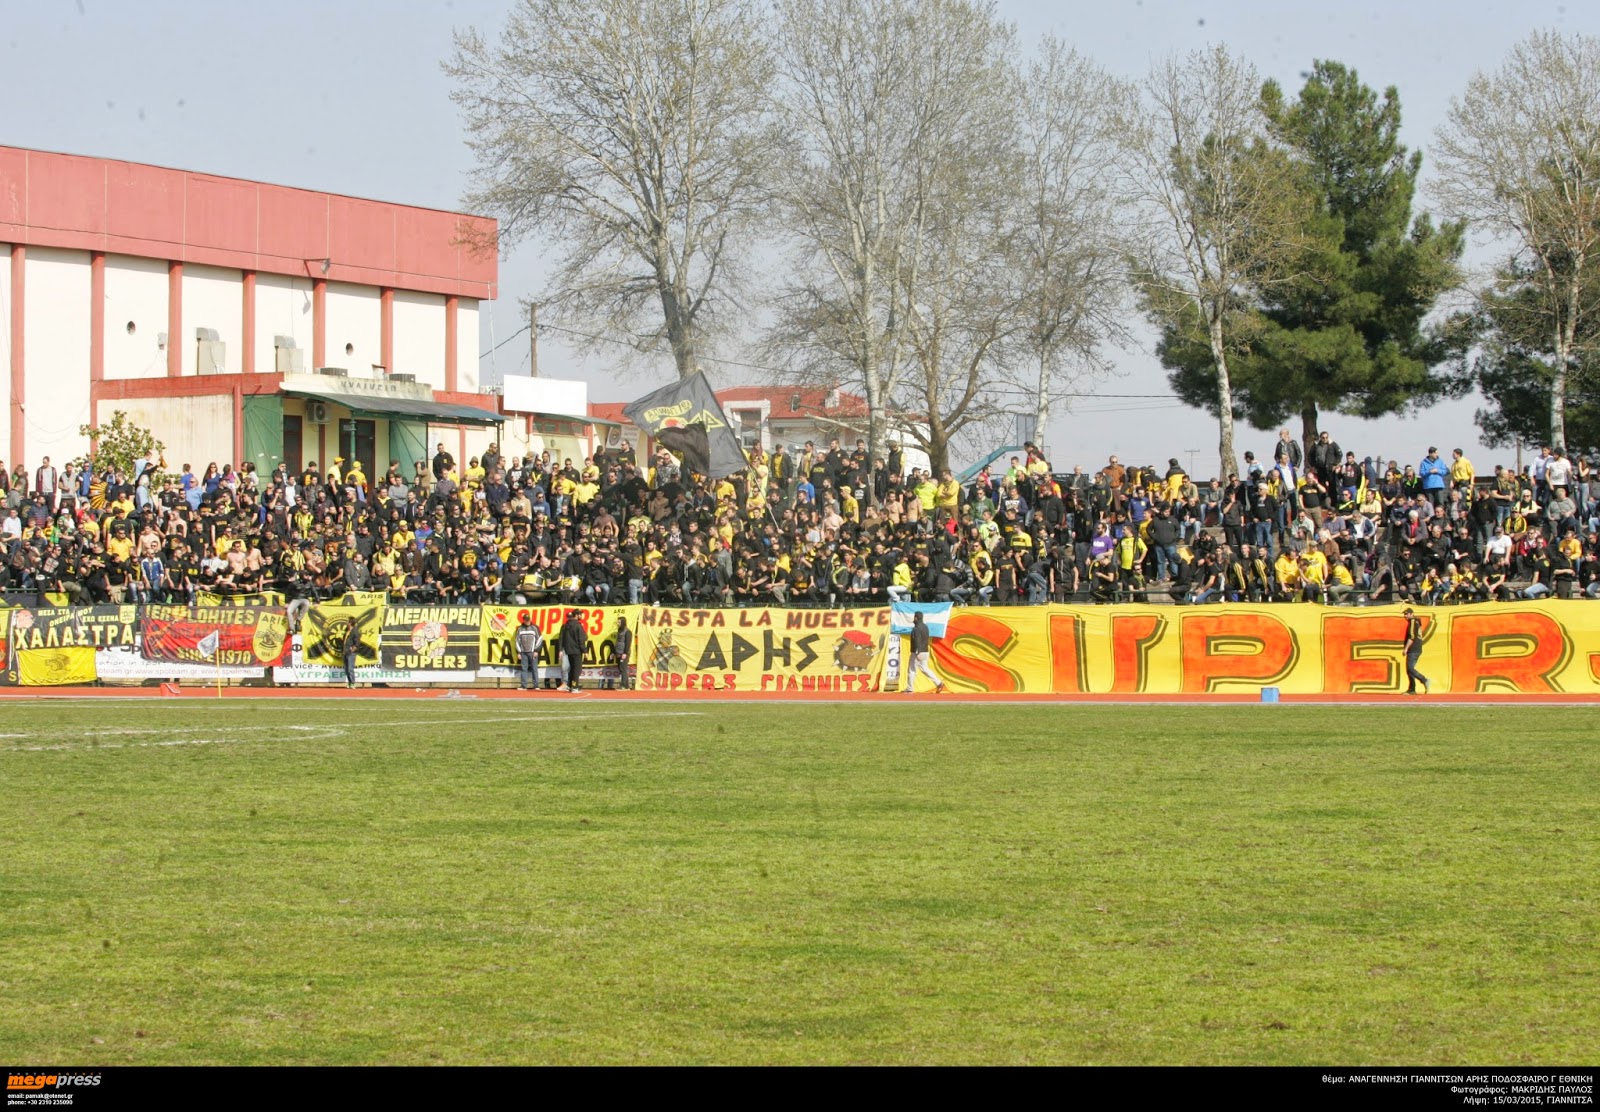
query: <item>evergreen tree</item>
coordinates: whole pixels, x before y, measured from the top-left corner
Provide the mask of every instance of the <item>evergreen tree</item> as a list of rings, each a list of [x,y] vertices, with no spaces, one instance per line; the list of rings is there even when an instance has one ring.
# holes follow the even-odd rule
[[[1341,63],[1318,61],[1295,102],[1288,103],[1276,82],[1266,82],[1261,100],[1274,140],[1296,161],[1299,185],[1310,196],[1300,258],[1291,279],[1260,288],[1256,326],[1243,336],[1231,364],[1236,413],[1258,428],[1270,428],[1299,413],[1308,452],[1324,410],[1371,418],[1403,411],[1448,392],[1456,380],[1439,369],[1448,353],[1422,326],[1439,295],[1457,281],[1457,266],[1464,244],[1464,224],[1433,225],[1427,214],[1412,218],[1411,208],[1422,157],[1399,143],[1400,103],[1394,87],[1380,98]],[[1168,330],[1160,345],[1176,393],[1191,405],[1216,406],[1213,361],[1202,357],[1196,339]]]

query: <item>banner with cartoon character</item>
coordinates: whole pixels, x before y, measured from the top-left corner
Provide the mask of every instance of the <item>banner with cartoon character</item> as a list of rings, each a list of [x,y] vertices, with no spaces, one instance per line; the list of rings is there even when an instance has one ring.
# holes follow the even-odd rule
[[[638,685],[641,690],[863,693],[877,690],[890,639],[891,613],[888,607],[847,610],[785,609],[772,608],[735,610],[641,607],[637,640]]]
[[[386,670],[428,672],[474,673],[479,668],[482,608],[478,606],[391,604],[386,609],[380,643],[380,666]]]

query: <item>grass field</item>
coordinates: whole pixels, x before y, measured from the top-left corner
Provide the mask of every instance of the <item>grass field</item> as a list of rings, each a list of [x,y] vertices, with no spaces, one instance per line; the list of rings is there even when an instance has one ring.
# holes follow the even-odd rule
[[[1600,752],[1592,709],[1468,708],[626,704],[549,696],[520,701],[7,704],[0,730],[6,808],[0,874],[0,1039],[13,1063],[179,1063],[1583,1063],[1599,1049]]]

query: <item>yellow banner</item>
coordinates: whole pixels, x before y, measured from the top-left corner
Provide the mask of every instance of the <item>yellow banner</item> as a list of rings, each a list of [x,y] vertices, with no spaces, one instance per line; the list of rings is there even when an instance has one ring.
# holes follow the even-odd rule
[[[254,608],[287,606],[287,598],[283,593],[274,591],[230,593],[222,593],[210,591],[199,591],[196,596],[195,605],[203,607],[249,607]]]
[[[349,591],[335,599],[329,600],[332,604],[349,607],[372,606],[385,606],[388,601],[388,594],[383,591]]]
[[[53,686],[91,684],[96,680],[95,649],[91,647],[66,647],[68,648],[23,649],[16,652],[16,683],[22,686]]]
[[[1165,694],[1254,693],[1269,685],[1289,694],[1351,694],[1405,691],[1402,607],[1349,608],[1295,605],[954,608],[931,648],[931,666],[954,692]],[[636,656],[641,689],[684,691],[747,691],[832,694],[900,689],[909,654],[909,638],[889,634],[889,608],[845,611],[763,609],[705,610],[642,607]],[[1420,666],[1436,693],[1600,694],[1600,609],[1585,600],[1547,601],[1417,609],[1425,634]]]
[[[889,607],[848,610],[784,609],[701,609],[640,607],[635,657],[638,668],[638,687],[643,690],[796,692],[842,694],[876,691],[890,639]]]
[[[516,669],[520,666],[514,638],[523,616],[527,615],[545,636],[540,663],[549,668],[557,668],[559,659],[558,637],[567,614],[576,610],[588,636],[583,678],[598,678],[616,666],[615,643],[618,619],[625,617],[635,636],[632,665],[639,664],[639,606],[612,606],[608,607],[544,605],[515,606],[485,605],[482,609],[480,632],[480,665],[486,668]]]
[[[1286,693],[1339,694],[1400,691],[1406,688],[1402,607],[1344,608],[1296,604],[1275,606],[959,608],[953,611],[944,637],[932,643],[933,666],[954,690],[979,692],[1122,693],[1190,694],[1255,692],[1272,685]],[[1420,667],[1436,691],[1544,694],[1600,691],[1600,611],[1582,600],[1417,609],[1425,633]]]
[[[381,633],[384,625],[385,607],[381,605],[343,605],[319,602],[308,610],[301,623],[302,645],[302,659],[306,664],[339,667],[343,666],[343,648],[349,629],[353,626],[359,630],[360,648],[357,658],[358,666],[376,665],[380,658]]]

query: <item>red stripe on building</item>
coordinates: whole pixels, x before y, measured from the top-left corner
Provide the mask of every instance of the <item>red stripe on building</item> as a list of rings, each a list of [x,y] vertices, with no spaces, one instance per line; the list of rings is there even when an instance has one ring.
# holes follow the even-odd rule
[[[380,294],[380,360],[386,373],[393,374],[397,369],[394,364],[394,320],[393,316],[394,292],[393,288],[383,288]]]
[[[445,391],[454,392],[458,389],[457,343],[458,329],[458,298],[453,295],[445,298]]]
[[[12,466],[26,463],[25,412],[26,391],[25,386],[25,273],[26,247],[21,244],[13,244],[10,258],[11,298],[10,341],[10,450]]]
[[[167,377],[180,377],[183,373],[183,352],[185,348],[181,336],[183,321],[183,262],[172,261],[168,264],[169,270],[167,348]]]
[[[105,376],[105,275],[106,259],[103,252],[93,252],[90,257],[91,271],[90,314],[90,379],[92,383],[102,381]],[[91,423],[95,418],[91,412]]]
[[[326,366],[326,334],[327,330],[326,293],[327,282],[324,277],[313,280],[313,319],[312,364],[311,370],[316,370]]]
[[[241,373],[252,374],[256,372],[256,273],[252,271],[244,271],[242,275],[242,313],[241,342],[243,350],[240,365]]]

